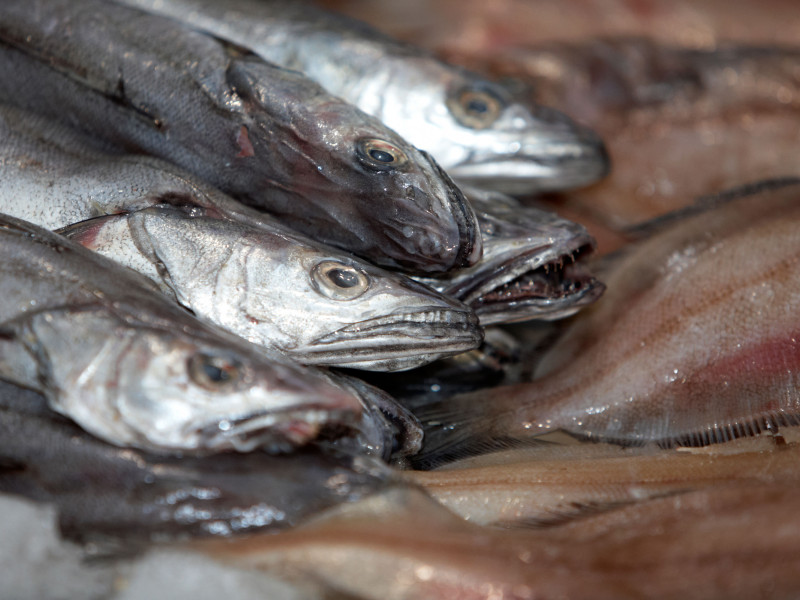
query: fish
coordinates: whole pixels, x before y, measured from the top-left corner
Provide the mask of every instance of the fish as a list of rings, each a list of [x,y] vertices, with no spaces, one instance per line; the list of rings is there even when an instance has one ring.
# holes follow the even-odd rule
[[[696,49],[658,43],[651,38],[626,37],[583,40],[569,44],[555,43],[514,48],[486,59],[486,69],[500,77],[512,78],[525,90],[519,93],[533,101],[557,106],[604,138],[615,167],[609,177],[590,189],[558,196],[557,201],[619,231],[678,209],[698,197],[759,180],[800,174],[792,156],[800,142],[795,126],[800,109],[800,79],[797,75],[800,52],[795,47],[761,46],[721,43],[711,49]]]
[[[54,118],[97,138],[108,151],[143,153],[169,160],[240,200],[277,215],[285,224],[317,240],[342,248],[384,266],[422,272],[442,272],[476,262],[482,252],[474,215],[458,188],[440,166],[378,121],[332,95],[299,73],[264,62],[244,49],[163,18],[100,0],[36,0],[35,4],[13,0],[0,6],[0,101]]]
[[[800,180],[762,182],[713,197],[685,212],[663,218],[640,243],[628,246],[600,271],[609,289],[602,299],[579,315],[535,366],[532,381],[446,398],[415,412],[425,427],[425,454],[430,458],[498,440],[527,440],[558,428],[581,439],[626,445],[703,446],[800,424],[800,394],[798,388],[800,340],[794,319],[798,301],[800,246]]]
[[[582,265],[595,248],[595,242],[583,226],[536,207],[523,205],[503,194],[467,187],[468,197],[477,213],[484,249],[482,259],[475,265],[434,278],[415,276],[417,280],[461,301],[473,308],[483,326],[511,323],[534,319],[547,320],[561,319],[575,314],[579,309],[596,301],[604,292],[604,285]]]
[[[206,456],[166,456],[131,448],[121,448],[101,441],[49,408],[47,400],[39,393],[0,381],[0,491],[55,506],[59,529],[63,538],[82,545],[95,544],[95,553],[111,554],[145,549],[151,543],[195,537],[223,537],[290,528],[317,513],[340,503],[351,502],[398,483],[390,468],[365,455],[340,452],[329,445],[309,446],[288,454],[274,455],[259,451],[246,454],[224,453]]]
[[[430,153],[455,180],[517,194],[582,187],[606,176],[610,162],[600,137],[552,108],[520,101],[500,85],[478,75],[438,60],[427,52],[389,37],[357,21],[315,7],[309,3],[244,0],[122,0],[124,4],[174,18],[229,41],[246,47],[267,60],[304,73],[333,94],[347,100],[377,118],[418,147]]]
[[[170,164],[152,157],[102,154],[69,128],[12,107],[0,106],[0,175],[6,184],[0,191],[0,212],[52,229],[149,277],[167,294],[189,310],[257,344],[278,349],[305,364],[349,366],[351,360],[361,368],[411,368],[449,354],[468,350],[480,343],[481,331],[469,309],[396,273],[392,273],[292,231],[268,215],[245,206]]]
[[[468,307],[406,277],[382,269],[268,223],[227,220],[199,207],[152,206],[135,212],[92,219],[60,230],[69,239],[142,273],[159,283],[162,290],[191,311],[262,347],[276,349],[302,364],[335,366],[384,371],[405,370],[477,347],[484,336],[477,318]]]
[[[161,294],[149,280],[54,233],[9,216],[0,216],[0,242],[4,259],[0,268],[0,280],[4,290],[0,307],[0,379],[43,393],[52,409],[72,419],[92,435],[118,446],[131,446],[158,453],[205,454],[226,451],[247,452],[261,447],[274,452],[291,450],[313,440],[324,425],[354,422],[362,411],[360,401],[311,368],[298,365],[277,352],[260,348],[194,317]]]
[[[388,600],[459,598],[524,600],[560,598],[633,599],[646,597],[716,599],[793,598],[800,583],[800,575],[794,567],[800,559],[800,523],[796,509],[800,491],[794,483],[728,485],[703,489],[629,505],[546,530],[504,530],[482,527],[461,520],[414,488],[394,488],[352,504],[327,511],[291,531],[231,540],[203,540],[183,546],[233,568],[272,575],[291,582],[313,585],[319,597],[332,591],[349,597]]]
[[[724,444],[689,452],[684,449],[630,448],[601,444],[545,444],[482,455],[452,463],[431,471],[408,471],[403,474],[414,483],[420,485],[440,503],[471,523],[504,527],[553,527],[644,500],[738,482],[754,485],[799,483],[798,454],[800,447],[796,442],[787,443],[782,437],[767,437],[740,439]]]

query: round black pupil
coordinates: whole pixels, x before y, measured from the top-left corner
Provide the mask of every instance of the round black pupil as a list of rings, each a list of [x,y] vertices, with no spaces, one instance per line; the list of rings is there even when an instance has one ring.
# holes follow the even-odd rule
[[[217,383],[228,382],[231,378],[231,374],[226,370],[214,364],[207,362],[203,364],[203,371],[210,381]]]
[[[390,163],[394,161],[394,157],[389,152],[381,150],[375,149],[369,150],[369,155],[375,160],[384,163]]]
[[[359,281],[357,273],[340,269],[333,269],[328,272],[328,278],[337,286],[343,288],[351,288],[357,285]]]
[[[485,101],[477,99],[470,99],[467,104],[467,109],[469,112],[482,114],[486,113],[489,109],[488,105]]]

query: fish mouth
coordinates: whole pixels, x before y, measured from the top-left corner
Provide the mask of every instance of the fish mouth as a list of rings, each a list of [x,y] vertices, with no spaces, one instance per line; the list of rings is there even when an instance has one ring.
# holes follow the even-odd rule
[[[579,261],[594,251],[594,240],[587,235],[578,240],[570,248],[534,248],[500,265],[491,265],[485,270],[486,276],[477,281],[469,290],[456,296],[474,309],[482,325],[523,321],[532,319],[553,320],[563,318],[575,313],[582,307],[592,303],[600,297],[605,289],[605,285],[594,277]]]
[[[401,309],[387,315],[348,325],[325,335],[292,352],[299,361],[308,364],[335,364],[339,366],[371,370],[390,371],[410,369],[443,357],[474,349],[482,343],[483,333],[476,315],[470,310],[443,309],[438,307],[425,307],[412,311]]]
[[[328,405],[320,403],[292,410],[279,411],[262,411],[250,415],[216,421],[199,429],[199,437],[203,440],[202,445],[209,453],[227,450],[232,450],[244,453],[260,448],[270,453],[287,453],[307,444],[316,438],[323,427],[332,424],[354,426],[356,422],[356,417],[352,410],[341,408],[332,408]]]
[[[579,188],[592,184],[606,176],[610,170],[610,158],[602,141],[597,138],[592,140],[567,142],[539,142],[528,149],[524,144],[519,153],[482,160],[468,160],[451,168],[449,172],[457,180],[514,195],[522,195]]]

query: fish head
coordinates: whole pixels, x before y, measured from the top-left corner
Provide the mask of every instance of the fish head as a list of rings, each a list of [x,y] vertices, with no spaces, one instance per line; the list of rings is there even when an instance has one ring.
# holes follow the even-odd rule
[[[353,257],[323,246],[315,247],[307,243],[288,246],[282,260],[262,261],[258,250],[249,253],[246,270],[248,295],[244,306],[255,333],[260,322],[270,329],[280,331],[281,349],[301,363],[331,365],[378,370],[397,370],[411,368],[454,353],[462,352],[477,346],[483,337],[475,315],[468,307],[400,274],[389,272]]]
[[[322,427],[334,423],[348,424],[358,419],[361,411],[359,399],[331,383],[322,374],[275,356],[263,357],[245,344],[196,343],[165,332],[150,332],[130,340],[117,368],[118,380],[113,409],[122,437],[132,445],[153,451],[207,454],[230,450],[244,452],[260,448],[275,452],[288,451],[303,445],[315,438]]]
[[[414,61],[415,75],[409,75],[407,66],[398,65],[395,89],[384,92],[403,98],[403,102],[380,107],[380,117],[417,146],[430,152],[456,181],[515,194],[524,194],[581,187],[601,179],[609,172],[609,159],[604,144],[597,134],[577,124],[559,111],[518,100],[502,86],[470,73],[424,57]]]
[[[474,309],[483,326],[536,319],[551,320],[567,317],[597,300],[605,289],[604,284],[595,278],[583,264],[583,259],[594,251],[595,242],[583,226],[562,218],[551,212],[520,204],[502,194],[468,188],[468,194],[478,216],[485,247],[483,259],[477,265],[448,274],[442,278],[422,280],[439,290],[460,300]]]
[[[252,125],[267,131],[267,136],[250,135],[247,154],[252,154],[254,160],[269,155],[269,161],[283,161],[283,171],[289,175],[285,181],[270,181],[274,194],[286,193],[285,210],[278,211],[285,222],[321,241],[345,248],[378,264],[423,272],[442,272],[472,264],[480,258],[481,247],[474,216],[460,189],[430,156],[418,150],[378,120],[350,104],[325,92],[322,88],[295,72],[278,69],[265,74],[266,65],[241,63],[229,69],[228,76],[245,106],[256,103],[261,112],[269,111],[270,122]],[[259,148],[260,139],[273,140],[280,137],[280,143],[268,150]],[[296,196],[302,196],[306,207],[300,211]],[[262,83],[267,77],[270,83],[268,90]],[[271,101],[262,101],[268,94]]]

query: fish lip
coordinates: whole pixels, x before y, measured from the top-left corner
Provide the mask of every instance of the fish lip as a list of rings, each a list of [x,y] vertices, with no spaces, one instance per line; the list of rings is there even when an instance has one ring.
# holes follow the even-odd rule
[[[482,255],[482,241],[479,231],[478,219],[467,198],[451,177],[427,151],[419,150],[421,155],[435,175],[439,177],[446,189],[445,199],[445,210],[454,218],[458,235],[458,244],[457,251],[452,261],[444,270],[432,265],[426,272],[432,273],[468,267],[477,263]]]
[[[512,194],[528,194],[538,192],[548,192],[579,188],[595,183],[609,174],[611,166],[609,154],[603,142],[598,137],[596,140],[564,142],[542,143],[541,146],[558,151],[551,157],[520,153],[513,155],[499,156],[484,160],[467,160],[449,169],[450,174],[457,180],[477,185],[488,186],[499,191]]]
[[[343,354],[337,364],[347,364],[373,362],[388,359],[411,358],[426,350],[434,351],[438,354],[451,354],[475,348],[481,343],[483,335],[476,315],[470,310],[444,309],[433,305],[410,311],[404,308],[382,316],[348,325],[318,338],[293,352],[301,361],[320,362],[328,357]]]
[[[565,317],[575,312],[580,308],[597,300],[605,289],[605,285],[588,273],[578,272],[582,285],[573,292],[555,297],[510,298],[506,301],[493,300],[483,301],[485,296],[502,288],[528,273],[539,271],[547,265],[560,264],[567,260],[577,263],[581,258],[594,250],[595,242],[590,235],[584,234],[573,239],[570,244],[554,244],[532,248],[509,259],[500,256],[479,270],[484,276],[477,279],[472,276],[465,284],[452,286],[444,292],[473,307],[483,325],[532,319],[553,319]]]
[[[287,452],[311,442],[317,435],[323,426],[332,422],[350,424],[356,421],[353,411],[346,406],[332,405],[319,402],[305,404],[300,408],[261,411],[248,415],[219,420],[195,430],[203,441],[202,447],[208,453],[226,450],[234,450],[240,452],[249,452],[258,448],[263,448],[270,452]]]

